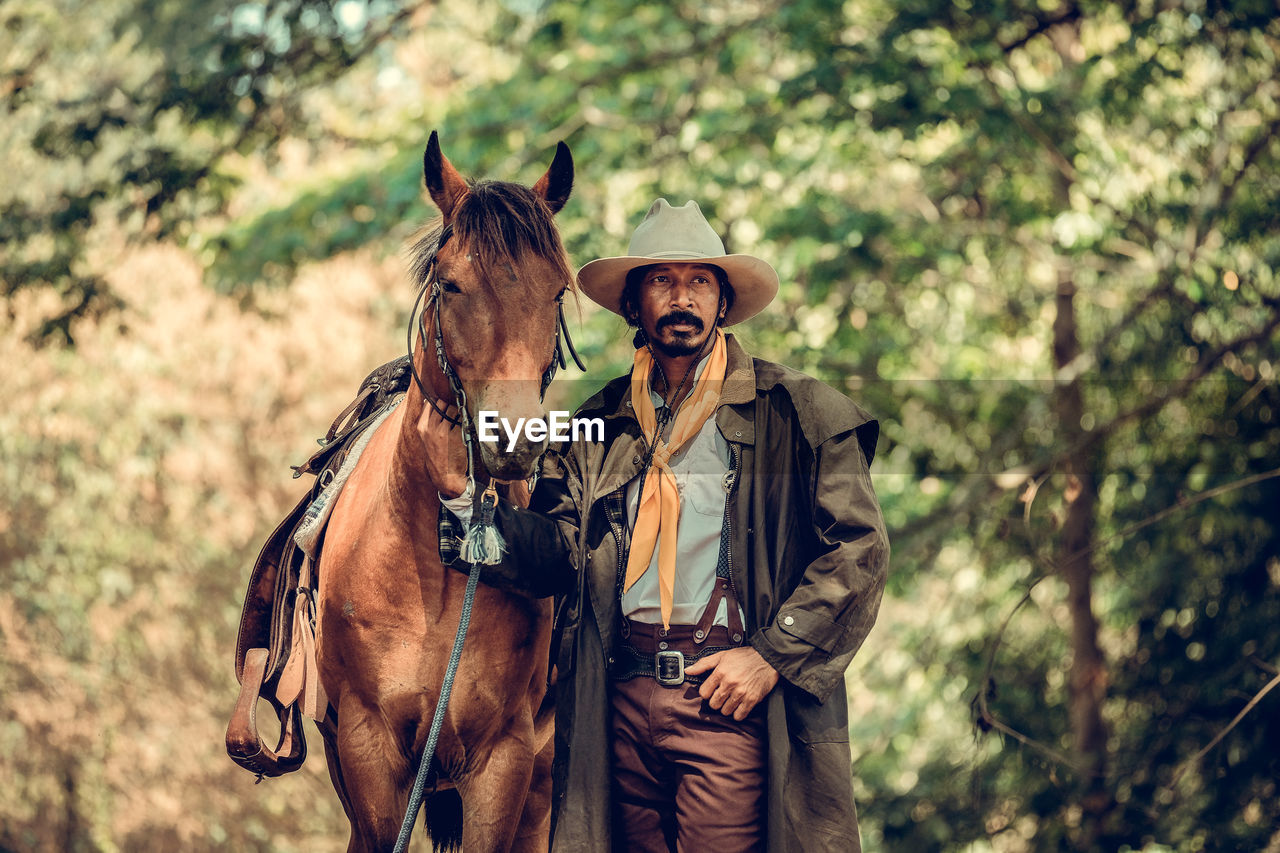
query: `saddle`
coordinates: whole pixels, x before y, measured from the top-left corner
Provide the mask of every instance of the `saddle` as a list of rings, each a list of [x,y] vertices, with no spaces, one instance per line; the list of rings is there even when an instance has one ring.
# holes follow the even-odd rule
[[[231,759],[260,778],[279,776],[302,767],[307,752],[302,720],[304,714],[318,720],[327,714],[328,703],[316,677],[314,648],[317,580],[311,566],[318,562],[323,540],[322,532],[310,557],[295,541],[295,533],[308,519],[308,511],[338,474],[357,440],[408,387],[411,380],[409,355],[378,367],[364,379],[354,400],[338,415],[324,437],[318,440],[321,448],[300,466],[293,466],[295,479],[307,474],[317,476],[310,490],[278,525],[259,552],[249,579],[239,629],[234,669],[241,689],[226,733],[226,746]],[[259,698],[267,699],[279,719],[281,735],[274,749],[261,740],[256,717]]]

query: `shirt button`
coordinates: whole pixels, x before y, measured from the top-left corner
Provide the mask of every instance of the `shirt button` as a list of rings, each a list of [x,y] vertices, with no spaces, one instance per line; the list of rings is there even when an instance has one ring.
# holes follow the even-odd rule
[[[788,626],[792,626],[794,623],[794,617],[789,615],[784,617],[782,621],[784,625]]]
[[[640,464],[641,460],[641,459],[639,455],[635,455],[634,457],[633,455],[633,464]]]
[[[735,437],[741,438],[740,437],[742,436],[742,432],[740,431],[735,431]]]

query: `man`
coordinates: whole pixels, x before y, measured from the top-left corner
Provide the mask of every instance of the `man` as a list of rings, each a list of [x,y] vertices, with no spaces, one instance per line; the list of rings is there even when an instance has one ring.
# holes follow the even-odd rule
[[[605,439],[550,449],[528,511],[502,503],[496,520],[509,548],[503,565],[483,570],[544,595],[572,568],[569,587],[557,596],[556,763],[554,851],[847,851],[859,849],[851,776],[844,671],[874,622],[885,581],[889,545],[869,473],[878,433],[877,422],[841,394],[802,373],[749,356],[724,330],[765,309],[778,290],[778,275],[768,263],[748,255],[729,255],[694,201],[678,209],[659,198],[633,236],[628,255],[591,261],[578,274],[581,290],[637,328],[634,370],[611,382],[582,406],[576,417],[604,419]],[[448,500],[464,489],[455,434],[442,499],[458,516],[468,516],[469,496]],[[443,449],[448,426],[432,416],[423,428]]]

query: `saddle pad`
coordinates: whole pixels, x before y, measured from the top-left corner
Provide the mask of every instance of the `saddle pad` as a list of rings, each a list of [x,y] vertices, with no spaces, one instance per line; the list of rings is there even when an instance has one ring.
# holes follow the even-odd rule
[[[333,480],[308,507],[294,535],[294,542],[314,561],[317,557],[316,546],[342,490],[356,464],[373,435],[403,399],[403,395],[396,396],[371,425],[358,437]]]

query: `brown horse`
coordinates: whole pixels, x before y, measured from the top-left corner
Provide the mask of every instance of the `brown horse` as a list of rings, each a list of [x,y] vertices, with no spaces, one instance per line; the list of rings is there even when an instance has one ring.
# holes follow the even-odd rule
[[[463,605],[467,575],[442,566],[438,540],[439,492],[428,471],[419,424],[432,409],[456,403],[445,367],[455,372],[472,424],[481,411],[494,411],[514,425],[520,417],[545,417],[540,396],[557,352],[558,302],[573,280],[552,216],[568,199],[574,172],[568,148],[561,142],[548,172],[531,188],[504,182],[466,182],[443,155],[433,132],[424,157],[425,187],[444,218],[416,245],[413,268],[427,299],[412,356],[419,380],[373,435],[334,507],[319,566],[318,671],[333,710],[321,727],[332,779],[352,824],[349,850],[390,850],[396,840],[434,712]],[[431,768],[439,782],[425,804],[428,828],[436,844],[460,840],[466,851],[546,850],[550,819],[551,714],[539,712],[546,691],[552,611],[549,601],[519,597],[482,584],[475,594],[474,613]],[[530,476],[546,444],[524,441],[508,453],[506,437],[499,443],[478,443],[474,473],[480,488],[490,479],[517,481]],[[520,482],[508,497],[527,504],[528,491]]]

